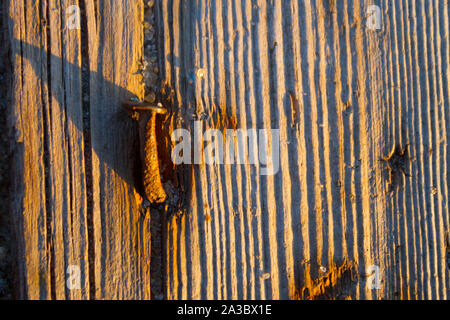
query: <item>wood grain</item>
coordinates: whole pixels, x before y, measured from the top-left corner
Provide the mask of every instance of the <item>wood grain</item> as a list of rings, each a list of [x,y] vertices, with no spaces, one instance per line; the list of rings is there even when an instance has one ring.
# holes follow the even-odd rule
[[[449,273],[446,254],[446,233],[449,227],[449,194],[448,159],[450,62],[448,1],[403,0],[395,1],[377,1],[382,13],[382,30],[370,30],[367,26],[367,10],[372,1],[355,0],[351,1],[190,1],[171,0],[158,3],[162,79],[173,92],[178,127],[193,128],[193,115],[202,116],[203,131],[212,128],[226,129],[233,118],[237,128],[279,128],[281,132],[280,172],[273,176],[261,176],[261,165],[188,165],[186,176],[191,178],[187,213],[170,219],[167,226],[167,299],[212,299],[348,298],[357,299],[447,299],[449,295]],[[397,183],[390,192],[387,184],[389,177],[384,163],[380,160],[397,144],[409,148],[410,158],[406,164],[412,177],[400,175]],[[380,266],[381,289],[370,289],[367,285],[371,265]],[[204,78],[195,76],[198,69],[203,69]]]
[[[14,72],[10,122],[17,132],[13,172],[15,176],[13,213],[18,240],[18,297],[32,299],[150,299],[150,214],[136,188],[137,128],[120,107],[122,101],[136,95],[141,98],[143,93],[140,76],[136,74],[143,51],[142,32],[143,9],[140,1],[47,1],[8,1],[9,30]],[[66,11],[72,4],[83,8],[82,30],[70,29],[67,24],[69,17]],[[71,276],[66,272],[71,265],[79,266],[81,273],[81,288],[72,290],[66,285]]]
[[[164,283],[167,299],[323,299],[449,299],[449,162],[450,52],[448,0],[378,0],[382,15],[382,30],[367,29],[367,8],[373,1],[296,0],[288,1],[157,1],[160,70],[172,112],[169,130],[182,127],[192,130],[195,119],[202,119],[202,129],[281,129],[280,170],[276,175],[262,175],[263,165],[189,165],[178,168],[186,209],[167,217],[162,239],[150,239],[153,216],[139,192],[138,128],[119,105],[132,96],[143,97],[142,76],[138,73],[143,52],[143,5],[141,1],[116,0],[41,0],[6,1],[13,75],[8,121],[15,130],[12,212],[15,230],[17,297],[28,299],[150,299],[156,282],[151,267],[151,243],[164,241]],[[399,173],[395,184],[389,185],[389,173],[382,159],[395,145],[408,146],[407,170],[411,177]],[[67,29],[67,7],[78,4],[82,9],[82,30]],[[81,267],[81,290],[71,290],[67,285],[67,268],[72,265]],[[380,289],[370,289],[367,285],[372,265],[380,267]]]

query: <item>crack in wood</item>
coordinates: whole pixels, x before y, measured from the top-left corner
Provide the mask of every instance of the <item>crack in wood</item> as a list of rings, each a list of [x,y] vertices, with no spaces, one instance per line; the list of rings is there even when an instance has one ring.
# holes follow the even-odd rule
[[[296,296],[292,298],[295,300],[304,299],[311,300],[334,299],[346,299],[350,293],[350,288],[354,280],[357,275],[357,271],[354,263],[346,259],[341,265],[333,264],[327,272],[319,278],[312,280],[311,275],[311,267],[310,263],[306,263],[305,274],[305,284],[302,288],[298,290]]]
[[[91,134],[90,109],[90,73],[89,50],[89,31],[86,10],[86,0],[80,0],[81,26],[81,63],[82,67],[81,74],[83,84],[82,85],[82,99],[83,125],[84,155],[85,170],[86,182],[85,180],[87,203],[87,217],[88,239],[88,271],[89,293],[89,297],[91,300],[96,298],[95,267],[95,248],[93,206],[94,208],[93,191],[92,151]]]
[[[51,177],[50,173],[51,169],[50,156],[50,135],[52,124],[52,103],[47,92],[45,90],[44,85],[41,85],[42,120],[43,130],[43,156],[44,166],[45,214],[46,236],[46,242],[48,258],[48,270],[46,270],[50,278],[50,282],[48,288],[43,288],[42,292],[47,292],[48,296],[54,301],[56,298],[55,255],[53,236],[53,231],[54,219],[51,204],[52,192],[50,188],[51,184]],[[41,45],[46,47],[47,52],[51,53],[51,34],[49,28],[45,28],[45,33],[42,29],[42,24],[40,24],[41,31],[41,35],[45,35],[45,39],[41,39]],[[49,5],[45,6],[46,2],[42,2],[39,7],[39,11],[40,17],[47,17],[47,19],[43,18],[44,21],[47,21],[50,14],[49,11]],[[48,54],[46,67],[48,88],[51,90],[51,71],[50,54]]]
[[[386,165],[386,169],[388,170],[389,176],[388,186],[392,187],[398,184],[398,179],[402,173],[405,177],[410,177],[407,167],[408,163],[410,159],[408,155],[408,143],[403,149],[399,144],[395,144],[392,149],[388,156],[385,156],[379,160],[384,161]]]

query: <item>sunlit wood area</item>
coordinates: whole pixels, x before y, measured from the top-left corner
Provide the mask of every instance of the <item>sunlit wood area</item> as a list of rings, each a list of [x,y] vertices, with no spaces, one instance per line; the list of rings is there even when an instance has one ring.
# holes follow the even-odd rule
[[[449,299],[450,289],[449,131],[450,125],[450,9],[448,0],[154,0],[2,0],[1,103],[4,156],[0,161],[1,204],[0,217],[0,297],[18,299],[171,299],[349,299],[353,300],[404,299]],[[230,164],[230,148],[244,131],[248,136],[247,153]],[[178,133],[191,143],[181,148]]]

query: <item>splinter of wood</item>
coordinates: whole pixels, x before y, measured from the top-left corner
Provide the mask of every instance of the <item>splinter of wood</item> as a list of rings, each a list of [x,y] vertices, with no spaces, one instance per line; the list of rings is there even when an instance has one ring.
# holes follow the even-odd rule
[[[131,113],[133,117],[138,121],[139,125],[140,153],[141,161],[143,168],[143,175],[142,179],[144,188],[145,195],[151,203],[161,203],[165,201],[167,196],[163,187],[160,175],[155,126],[156,126],[156,114],[167,114],[167,110],[160,104],[157,105],[143,102],[137,102],[130,100],[123,103],[122,106]]]

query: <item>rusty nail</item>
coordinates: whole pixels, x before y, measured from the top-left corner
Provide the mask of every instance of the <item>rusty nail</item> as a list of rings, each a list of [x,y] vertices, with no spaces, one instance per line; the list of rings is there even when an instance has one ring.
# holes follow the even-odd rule
[[[140,111],[148,111],[152,113],[159,114],[165,114],[168,112],[167,111],[160,103],[156,105],[151,103],[143,102],[137,102],[132,100],[128,100],[128,101],[123,102],[122,106],[127,110],[131,112]]]
[[[166,114],[167,110],[160,104],[154,104],[143,102],[129,100],[122,103],[122,107],[129,111],[138,122],[139,126],[140,155],[143,168],[143,178],[142,180],[146,197],[152,203],[161,203],[165,201],[167,196],[162,185],[160,174],[156,135],[155,129],[156,123],[156,115]]]

